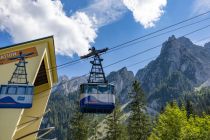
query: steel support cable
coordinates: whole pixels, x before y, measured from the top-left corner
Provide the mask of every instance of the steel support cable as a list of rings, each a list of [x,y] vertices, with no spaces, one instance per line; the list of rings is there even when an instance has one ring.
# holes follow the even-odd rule
[[[145,35],[139,37],[126,42],[115,46],[111,47],[113,49],[119,47],[117,46],[122,46],[129,43],[145,37],[149,36],[158,32],[161,32],[162,31],[170,28],[181,24],[194,19],[199,17],[210,13],[210,11],[209,11],[202,13],[193,17],[186,19],[176,23],[163,28],[155,31],[151,33],[149,33]]]
[[[147,52],[154,49],[158,48],[162,46],[162,44],[160,44],[158,45],[153,47],[145,50],[137,53],[126,58],[119,60],[104,67],[105,68],[116,64],[124,61],[139,55]],[[180,37],[185,37],[186,36],[194,33],[207,28],[210,27],[210,23],[209,25],[203,27],[188,33]]]
[[[210,36],[206,36],[206,37],[200,39],[195,42],[196,43],[200,42],[204,40],[210,39]]]
[[[115,62],[105,66],[104,68],[110,67],[111,66],[122,62],[129,59],[139,55],[150,51],[157,48],[162,46],[162,44],[160,44],[158,45],[153,47],[145,50],[143,51],[141,51],[137,53],[127,57],[119,60]],[[180,37],[184,37],[197,32],[207,28],[210,27],[210,23],[209,25],[203,27],[192,31],[183,35],[184,36],[180,36]],[[83,75],[82,76],[76,77],[67,81],[66,81],[60,84],[66,84],[64,83],[70,82],[72,81],[88,75],[89,73]],[[41,94],[41,92],[43,92],[47,91],[57,86],[57,85],[53,86],[52,87],[42,91],[40,91],[40,93],[37,94]]]
[[[138,40],[149,36],[157,33],[163,31],[172,27],[174,27],[181,24],[192,20],[202,16],[206,15],[210,13],[210,11],[208,11],[203,13],[202,13],[198,15],[192,17],[178,22],[174,24],[170,25],[155,31],[139,37],[128,41],[112,47],[110,47],[110,50],[117,48],[121,46],[123,46],[130,43]],[[58,65],[54,67],[49,68],[48,70],[54,69],[65,66],[66,65],[71,65],[79,63],[81,59],[78,59],[71,61]]]
[[[50,109],[48,109],[45,113],[40,116],[36,117],[32,116],[24,116],[22,117],[27,117],[32,118],[32,119],[23,123],[18,125],[18,127],[17,131],[18,131],[33,124],[35,122],[40,119],[44,116],[49,112],[50,112]]]
[[[40,136],[43,136],[47,134],[56,128],[52,127],[49,127],[49,128],[40,129],[36,131],[34,131],[25,135],[18,138],[15,140],[20,140],[27,137],[32,135],[35,134],[39,133],[40,132],[46,132]],[[39,138],[39,137],[38,136],[38,138]]]
[[[152,36],[148,38],[134,42],[130,43],[132,44],[128,44],[125,46],[121,46],[117,48],[113,49],[110,49],[108,52],[108,53],[118,50],[122,48],[130,47],[131,46],[139,43],[142,42],[155,38],[169,33],[172,32],[185,28],[199,23],[210,19],[210,18],[204,18],[206,19],[199,20],[199,21],[188,24],[174,29],[161,33],[154,36]]]
[[[140,61],[127,66],[125,67],[131,67],[141,63],[145,62],[154,58],[158,57],[158,55],[156,55],[154,56]],[[195,42],[193,43],[197,43],[200,42],[204,40],[210,39],[210,36],[202,38]]]
[[[142,42],[158,37],[169,33],[172,32],[188,27],[202,22],[210,19],[210,18],[206,18],[186,25],[170,30],[156,35],[142,40],[134,40],[137,42],[129,42],[132,44],[128,44],[128,43],[125,45],[120,46],[111,48],[108,51],[108,52],[102,54],[107,54],[112,52],[115,51],[120,50],[118,49],[129,47],[131,46],[139,43]],[[50,68],[46,70],[52,71],[57,68],[57,69],[61,69],[66,67],[69,66],[76,64],[82,61],[84,59],[77,59],[77,61],[76,59],[74,63],[74,61],[70,61],[73,62],[68,64],[68,62],[60,65],[57,66],[59,67]],[[94,57],[89,57],[92,58]]]
[[[138,64],[148,61],[157,57],[159,55],[155,55],[155,56],[147,58],[132,64],[125,67],[132,67]]]

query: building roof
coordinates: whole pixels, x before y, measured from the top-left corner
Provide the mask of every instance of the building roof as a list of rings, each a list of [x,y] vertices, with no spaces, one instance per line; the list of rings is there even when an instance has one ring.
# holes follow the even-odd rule
[[[26,44],[31,43],[37,41],[43,40],[46,39],[52,38],[54,37],[52,36],[48,36],[46,37],[40,38],[28,41],[23,42],[10,45],[2,47],[0,47],[0,50],[5,49],[12,47],[16,47],[17,46]],[[53,39],[53,40],[54,40],[55,39]]]

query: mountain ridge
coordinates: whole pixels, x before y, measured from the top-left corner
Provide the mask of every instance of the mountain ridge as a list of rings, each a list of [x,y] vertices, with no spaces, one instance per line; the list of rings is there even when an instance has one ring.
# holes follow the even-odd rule
[[[117,101],[123,104],[128,103],[129,99],[128,93],[132,91],[132,82],[135,80],[139,80],[144,90],[149,102],[149,106],[158,110],[168,102],[175,100],[181,96],[183,92],[188,91],[193,91],[197,87],[203,84],[203,85],[208,86],[204,83],[209,80],[210,74],[210,66],[206,65],[210,60],[210,42],[206,43],[203,47],[195,44],[189,39],[185,37],[176,38],[173,34],[162,45],[161,51],[159,56],[154,60],[149,63],[143,68],[137,71],[135,75],[132,71],[128,71],[126,67],[120,69],[112,72],[107,75],[107,80],[115,85]],[[77,91],[80,84],[87,82],[87,77],[80,77],[75,80],[70,79],[64,76],[60,79],[62,79],[61,83],[66,80],[71,82],[67,82],[63,85],[58,83],[58,91],[62,91],[66,94]]]

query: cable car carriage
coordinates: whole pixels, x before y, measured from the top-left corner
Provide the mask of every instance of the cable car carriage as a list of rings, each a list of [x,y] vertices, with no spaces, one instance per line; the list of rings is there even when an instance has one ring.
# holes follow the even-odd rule
[[[110,84],[96,84],[89,83],[85,84],[82,84],[80,87],[81,92],[80,97],[80,104],[81,112],[86,113],[111,113],[113,110],[115,106],[115,99],[114,90],[114,86]]]
[[[33,88],[35,87],[28,85],[24,85],[12,84],[8,85],[10,84],[6,85],[1,85],[0,88],[0,108],[29,108],[32,106]]]
[[[0,108],[28,108],[32,107],[32,100],[34,88],[34,86],[29,84],[27,80],[26,65],[25,57],[26,57],[33,54],[32,53],[24,54],[23,55],[21,51],[20,54],[20,55],[16,57],[9,59],[12,60],[16,59],[20,61],[16,64],[16,68],[8,84],[2,85],[0,85]]]
[[[99,54],[107,51],[107,49],[99,50],[95,50],[95,48],[93,47],[88,55],[83,56],[80,58],[87,58],[91,56],[94,56],[94,61],[89,62],[92,64],[92,68],[89,76],[88,83],[83,83],[85,84],[80,85],[80,111],[83,113],[111,113],[115,107],[115,97],[114,86],[108,83],[105,77],[105,76],[101,62],[104,60],[100,58]]]

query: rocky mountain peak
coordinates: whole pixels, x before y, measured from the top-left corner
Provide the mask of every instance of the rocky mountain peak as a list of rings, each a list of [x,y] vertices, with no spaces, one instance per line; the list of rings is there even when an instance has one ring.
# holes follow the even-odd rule
[[[156,101],[155,98],[159,98],[160,96],[164,96],[164,98],[158,100],[158,102],[165,102],[177,98],[185,91],[193,90],[197,86],[201,85],[204,82],[209,79],[210,75],[210,66],[206,64],[210,61],[210,52],[204,47],[199,46],[192,43],[188,38],[184,37],[177,38],[174,36],[170,36],[167,41],[163,43],[160,55],[157,58],[157,59],[148,64],[146,67],[138,71],[135,77],[140,80],[145,91],[148,95],[152,102]],[[206,43],[206,47],[210,46]],[[165,94],[169,92],[171,94]]]
[[[123,67],[123,68],[117,71],[112,72],[107,76],[107,80],[111,83],[114,83],[116,92],[117,100],[118,98],[121,104],[125,103],[129,100],[128,96],[128,92],[132,91],[131,90],[131,87],[132,83],[134,80],[134,73],[132,71],[128,71],[126,67]]]
[[[60,76],[58,81],[60,82],[63,81],[68,81],[69,79],[69,77],[65,75],[61,75],[63,76]]]
[[[84,76],[80,77],[72,77],[71,80],[68,76],[64,75],[59,77],[59,81],[56,88],[52,91],[55,92],[60,92],[65,95],[71,94],[72,93],[78,91],[79,87],[82,83],[87,83],[87,77]]]
[[[127,70],[128,72],[127,67],[124,67],[119,70],[120,73],[127,72]]]
[[[209,42],[205,44],[204,47],[210,49],[210,42]]]
[[[172,36],[168,38],[168,40],[163,43],[161,51],[161,54],[170,53],[173,51],[175,51],[177,53],[182,51],[183,50],[189,49],[189,47],[193,47],[195,46],[191,41],[191,40],[185,37],[181,37],[177,38],[173,35]]]
[[[171,41],[176,40],[176,39],[175,35],[173,35],[167,39],[169,40],[167,41]]]
[[[128,71],[126,67],[124,67],[122,68],[115,73],[118,74],[121,78],[132,79],[134,78],[134,75],[132,71]]]

